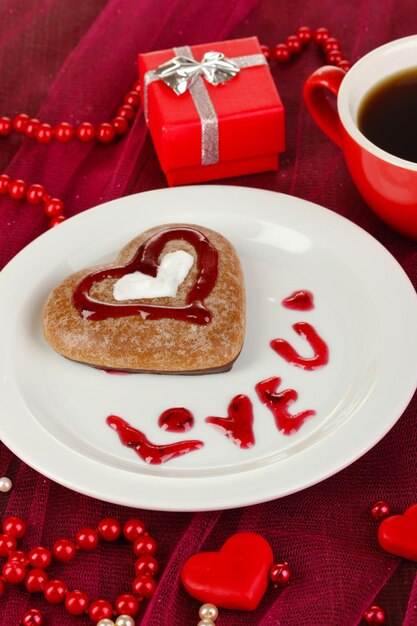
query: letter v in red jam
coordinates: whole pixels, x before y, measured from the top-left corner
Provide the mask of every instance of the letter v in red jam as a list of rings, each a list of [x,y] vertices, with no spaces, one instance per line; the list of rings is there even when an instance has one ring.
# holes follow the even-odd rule
[[[293,389],[287,389],[277,393],[277,390],[281,382],[280,377],[272,377],[258,383],[255,388],[261,402],[269,408],[274,416],[277,429],[287,436],[294,432],[298,431],[306,420],[317,413],[313,410],[306,410],[295,415],[289,414],[289,405],[298,400],[298,393]]]
[[[197,230],[189,227],[183,228],[168,228],[153,235],[140,245],[133,259],[127,264],[123,266],[111,267],[101,270],[94,271],[81,280],[75,289],[73,295],[73,302],[83,318],[94,321],[137,315],[141,315],[144,320],[152,320],[166,318],[184,321],[205,326],[211,322],[211,314],[204,304],[204,300],[210,293],[216,283],[218,272],[218,252],[204,234]],[[186,298],[186,304],[182,306],[174,306],[140,303],[119,304],[97,300],[90,295],[90,291],[94,284],[109,278],[120,278],[125,275],[137,271],[152,277],[156,277],[158,269],[158,259],[168,241],[183,240],[191,244],[197,252],[197,277]]]
[[[204,446],[204,442],[197,440],[182,441],[169,444],[159,445],[151,442],[142,432],[133,427],[120,417],[113,415],[109,415],[106,420],[107,424],[116,431],[123,445],[134,449],[140,458],[148,464],[159,464],[164,463],[174,458],[199,449]]]
[[[251,400],[246,396],[241,394],[234,397],[228,407],[228,417],[225,418],[212,416],[206,418],[206,423],[213,425],[216,429],[222,433],[236,445],[241,448],[251,448],[255,443],[255,439],[252,425],[253,423],[253,410]]]
[[[309,323],[305,322],[298,322],[293,325],[293,328],[297,334],[305,338],[311,346],[314,352],[314,356],[310,357],[303,357],[285,340],[280,338],[271,340],[270,345],[273,350],[288,362],[293,365],[308,370],[314,370],[327,364],[329,360],[329,350],[326,343]]]

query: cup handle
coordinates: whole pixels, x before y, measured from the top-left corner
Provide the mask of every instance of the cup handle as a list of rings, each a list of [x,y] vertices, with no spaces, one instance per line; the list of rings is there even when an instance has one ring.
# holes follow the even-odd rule
[[[315,71],[307,80],[304,86],[303,94],[305,103],[310,113],[314,120],[318,125],[338,146],[342,146],[342,138],[340,129],[338,112],[326,98],[325,89],[329,90],[333,94],[337,95],[342,81],[346,74],[342,69],[332,66],[325,66]]]

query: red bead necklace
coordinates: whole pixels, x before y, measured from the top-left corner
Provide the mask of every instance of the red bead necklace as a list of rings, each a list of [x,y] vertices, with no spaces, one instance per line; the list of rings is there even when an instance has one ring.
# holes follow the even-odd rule
[[[17,114],[14,118],[0,117],[0,136],[6,137],[13,131],[44,144],[54,139],[65,143],[75,138],[82,142],[89,142],[95,139],[103,143],[108,143],[127,133],[140,105],[140,82],[136,80],[131,89],[125,95],[112,120],[102,123],[96,127],[89,122],[82,122],[76,127],[64,121],[54,127],[24,113]],[[287,36],[284,43],[279,43],[274,47],[260,46],[265,57],[269,62],[285,63],[297,55],[312,42],[316,43],[325,55],[326,63],[334,65],[347,72],[352,65],[343,56],[339,40],[331,36],[329,29],[323,27],[313,30],[306,26],[301,26],[294,35]],[[53,227],[64,221],[64,203],[59,199],[50,196],[42,185],[36,184],[29,185],[21,179],[13,180],[6,174],[1,174],[0,179],[0,195],[7,195],[15,200],[26,199],[29,204],[36,205],[42,204],[44,213],[50,218],[49,227]]]
[[[0,536],[0,556],[8,559],[3,566],[0,578],[0,597],[5,593],[6,584],[16,585],[23,583],[29,593],[43,593],[46,600],[52,604],[64,604],[66,610],[73,616],[88,614],[91,620],[95,623],[121,615],[133,617],[138,613],[140,601],[153,597],[157,584],[154,577],[159,572],[159,564],[155,556],[158,544],[146,531],[145,523],[139,519],[128,520],[122,527],[118,520],[111,518],[102,519],[96,528],[82,528],[76,533],[74,541],[69,539],[58,539],[51,549],[41,546],[34,547],[27,553],[17,549],[17,541],[26,533],[26,525],[23,519],[16,517],[9,517],[3,521],[2,528],[3,532]],[[65,582],[59,579],[49,579],[46,570],[54,558],[63,563],[67,563],[75,558],[78,551],[90,552],[98,546],[100,539],[106,542],[115,542],[122,535],[132,546],[134,555],[137,559],[134,565],[135,577],[132,583],[132,592],[119,595],[113,604],[104,599],[90,600],[85,592],[77,590],[69,590]]]

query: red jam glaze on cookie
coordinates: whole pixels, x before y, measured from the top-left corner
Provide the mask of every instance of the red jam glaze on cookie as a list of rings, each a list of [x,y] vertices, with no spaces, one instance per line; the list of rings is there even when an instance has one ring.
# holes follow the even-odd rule
[[[123,266],[111,267],[93,272],[84,278],[76,287],[73,294],[73,302],[83,318],[94,321],[128,316],[139,315],[145,320],[152,320],[166,318],[190,322],[201,325],[205,325],[211,323],[211,314],[205,306],[204,301],[212,290],[216,282],[218,273],[218,252],[205,235],[197,230],[189,227],[182,228],[168,228],[153,235],[140,245],[132,261]],[[100,301],[90,295],[91,288],[96,283],[109,278],[120,278],[126,274],[138,271],[155,278],[158,270],[158,259],[165,245],[171,240],[184,240],[191,244],[197,252],[197,277],[186,298],[186,304],[182,306],[170,306],[153,304],[137,303],[118,304]]]

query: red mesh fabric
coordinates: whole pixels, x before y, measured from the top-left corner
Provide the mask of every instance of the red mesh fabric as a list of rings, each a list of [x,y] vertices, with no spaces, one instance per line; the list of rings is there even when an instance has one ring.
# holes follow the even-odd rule
[[[162,572],[153,601],[143,606],[136,622],[144,626],[192,626],[198,622],[198,603],[187,596],[178,581],[183,560],[197,551],[217,549],[236,530],[258,531],[270,541],[277,560],[289,560],[295,576],[285,590],[269,590],[257,611],[247,615],[222,610],[218,626],[352,626],[360,623],[364,609],[376,600],[386,608],[388,625],[417,625],[417,588],[415,565],[390,556],[378,548],[375,523],[369,513],[370,506],[382,497],[398,512],[417,501],[417,400],[416,396],[396,426],[374,449],[343,472],[306,491],[270,503],[226,512],[182,514],[130,510],[85,497],[59,486],[30,469],[0,444],[0,475],[8,475],[15,484],[10,494],[0,494],[0,516],[19,514],[27,520],[29,530],[22,544],[23,549],[39,543],[50,547],[59,537],[71,537],[82,525],[95,525],[101,517],[111,515],[124,521],[135,514],[143,518],[158,543]],[[280,0],[190,1],[180,0],[93,0],[84,3],[71,0],[3,0],[0,6],[0,115],[12,115],[23,111],[51,123],[107,120],[136,76],[136,52],[241,36],[258,35],[262,43],[273,45],[302,25],[327,26],[341,40],[346,57],[354,61],[375,46],[416,31],[414,0],[393,1],[357,0],[347,3]],[[417,247],[385,227],[364,204],[348,176],[341,153],[314,125],[300,99],[304,80],[323,60],[314,46],[289,64],[272,68],[287,112],[287,148],[279,171],[225,182],[290,193],[321,204],[361,225],[389,249],[417,285]],[[0,140],[0,170],[28,181],[41,183],[65,202],[69,216],[109,199],[166,185],[140,114],[126,139],[109,145],[57,144],[43,145],[15,136]],[[84,589],[93,598],[112,598],[129,589],[133,558],[123,543],[81,555],[68,567],[54,565],[49,574],[63,577],[72,588]],[[0,198],[0,261],[2,266],[23,247],[47,228],[47,220],[38,208]],[[75,617],[18,588],[9,589],[0,601],[0,626],[15,626],[24,610],[33,606],[43,610],[46,626],[88,625],[90,619]]]

